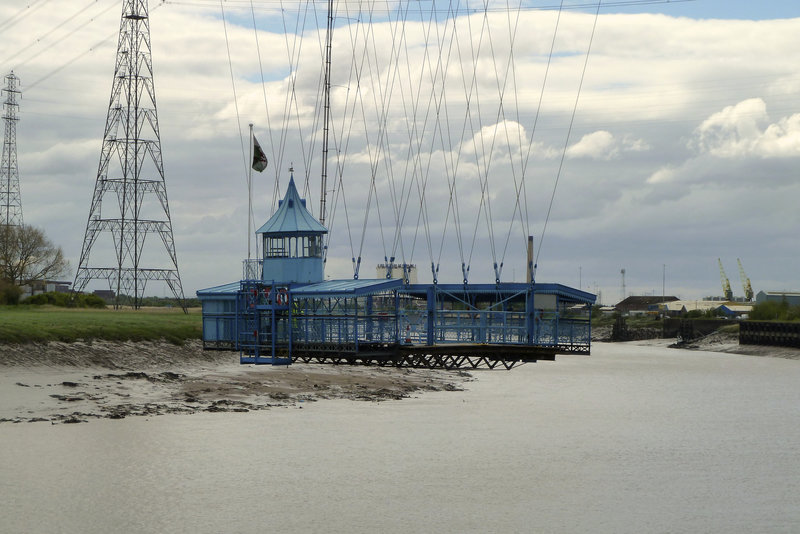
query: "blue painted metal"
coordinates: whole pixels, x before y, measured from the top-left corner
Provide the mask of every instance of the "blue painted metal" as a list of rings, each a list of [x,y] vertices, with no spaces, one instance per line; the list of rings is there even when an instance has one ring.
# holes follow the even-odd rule
[[[264,260],[247,261],[242,281],[197,291],[203,307],[203,338],[205,347],[239,351],[241,363],[284,365],[298,357],[373,362],[399,362],[412,353],[424,359],[452,358],[445,366],[476,357],[477,353],[501,355],[513,352],[520,362],[551,357],[557,352],[590,353],[590,307],[595,301],[595,295],[559,284],[517,283],[468,284],[469,266],[462,266],[463,284],[406,284],[400,279],[355,279],[323,281],[322,236],[328,231],[308,212],[291,179],[285,196],[278,210],[258,231],[264,238]],[[435,281],[439,269],[432,266]],[[502,265],[495,267],[497,279]]]
[[[239,289],[241,283],[235,282],[198,291],[197,295],[201,302],[203,339],[204,347],[208,349],[232,350],[236,348],[235,340],[235,328],[237,313],[235,302],[235,296]]]
[[[269,220],[256,232],[262,236],[263,256],[261,280],[280,280],[287,283],[310,283],[323,281],[323,235],[327,233],[327,229],[315,219],[305,206],[305,200],[299,197],[292,176],[286,193],[277,210]]]
[[[458,284],[427,284],[405,285],[398,279],[380,280],[339,280],[310,284],[277,284],[260,280],[242,280],[234,292],[231,284],[199,292],[204,306],[204,341],[218,345],[225,333],[233,333],[229,346],[240,352],[241,363],[289,364],[296,355],[353,354],[392,351],[399,347],[432,347],[450,345],[480,345],[488,352],[509,347],[549,348],[556,352],[589,353],[591,332],[589,318],[594,295],[558,284],[492,284],[469,286]],[[205,308],[208,303],[224,300],[223,295],[236,304],[234,313]],[[536,308],[537,295],[550,295],[551,309]],[[213,330],[205,328],[207,323],[224,327]]]
[[[320,283],[298,286],[293,289],[293,296],[306,298],[311,297],[344,296],[348,295],[357,296],[367,295],[400,288],[403,284],[401,279],[346,279],[344,280],[331,280]]]
[[[292,176],[283,199],[279,201],[279,208],[267,222],[258,229],[256,233],[271,235],[300,234],[323,234],[329,231],[306,209],[306,200],[301,198],[297,190]]]

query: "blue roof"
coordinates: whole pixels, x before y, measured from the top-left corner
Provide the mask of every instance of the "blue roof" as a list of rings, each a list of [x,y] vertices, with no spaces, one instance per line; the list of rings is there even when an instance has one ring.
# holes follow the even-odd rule
[[[235,282],[198,290],[196,293],[199,296],[205,296],[225,294],[231,294],[235,295],[239,290],[241,285],[239,281]]]
[[[340,296],[358,296],[365,295],[402,288],[404,293],[424,295],[431,286],[427,284],[416,284],[405,287],[401,279],[345,279],[341,280],[332,280],[304,285],[292,285],[291,290],[292,295],[299,297]],[[535,283],[532,292],[539,294],[554,294],[564,301],[569,302],[595,304],[596,296],[587,292],[556,283]],[[503,283],[498,286],[494,284],[471,284],[467,287],[470,293],[497,293],[498,291],[506,293],[525,292],[530,286],[524,283]],[[240,290],[240,281],[197,291],[198,296],[234,295]],[[437,289],[441,292],[458,294],[464,292],[464,286],[460,284],[439,284]]]
[[[280,203],[278,210],[271,217],[256,233],[271,235],[302,235],[327,233],[327,229],[306,209],[304,200],[299,196],[292,177],[290,181],[284,198]]]
[[[404,282],[400,279],[345,279],[343,280],[330,280],[323,282],[296,287],[291,288],[292,295],[300,297],[337,295],[352,295],[356,296],[380,292],[395,289],[401,287]]]
[[[594,304],[596,300],[596,295],[557,283],[535,283],[532,290],[536,294],[550,294],[557,295],[562,301],[580,303]],[[483,293],[504,293],[508,294],[527,291],[531,286],[526,283],[505,282],[498,285],[490,283],[482,284],[469,284],[465,289],[472,294]],[[465,288],[464,284],[438,284],[437,289],[441,292],[455,294],[464,294]],[[422,295],[432,286],[428,284],[413,284],[405,288],[404,292],[414,294]]]

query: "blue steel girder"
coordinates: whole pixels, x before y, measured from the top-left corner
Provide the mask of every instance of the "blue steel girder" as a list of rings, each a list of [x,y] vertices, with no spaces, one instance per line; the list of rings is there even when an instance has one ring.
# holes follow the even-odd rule
[[[285,286],[275,286],[270,283],[254,280],[242,280],[236,295],[235,347],[240,353],[240,362],[245,363],[270,363],[275,365],[289,363],[292,343],[290,322],[291,313],[289,289]]]
[[[236,316],[236,345],[243,363],[282,363],[294,353],[306,355],[387,354],[402,347],[430,347],[452,345],[462,352],[469,346],[503,349],[514,346],[589,353],[590,327],[585,311],[568,309],[569,304],[579,303],[588,304],[582,293],[555,285],[544,287],[544,293],[556,295],[549,303],[555,309],[535,309],[536,288],[526,284],[474,285],[424,285],[402,286],[364,281],[325,284],[333,290],[329,293],[319,290],[324,284],[315,284],[313,288],[298,286],[281,286],[258,280],[243,280],[237,293]],[[286,297],[279,302],[277,295],[284,290]]]

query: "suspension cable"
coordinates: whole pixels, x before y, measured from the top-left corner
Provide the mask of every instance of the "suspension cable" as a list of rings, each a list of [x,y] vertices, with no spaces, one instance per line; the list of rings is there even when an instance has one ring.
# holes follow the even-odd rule
[[[226,45],[226,48],[232,87],[234,104],[241,148],[244,165],[244,176],[245,182],[249,192],[250,183],[250,179],[248,175],[248,157],[249,147],[246,151],[244,144],[244,136],[242,131],[240,114],[239,112],[235,81],[232,62],[224,7],[223,0],[219,1]],[[247,236],[248,240],[248,255],[250,250],[250,244],[251,232],[254,230],[248,222]],[[252,211],[248,220],[252,222]],[[248,209],[252,209],[250,206]]]
[[[263,64],[258,36],[258,31],[256,22],[255,11],[253,0],[251,0],[250,4],[253,26],[261,83],[262,93],[264,102],[265,112],[267,122],[268,136],[271,154],[271,159],[275,162],[276,158],[275,156],[276,152],[271,118],[266,91],[266,83],[264,75]],[[278,184],[279,170],[278,166],[273,163],[272,170],[276,176],[275,183]],[[257,247],[258,250],[258,243],[256,243]]]
[[[547,212],[539,242],[539,246],[535,256],[535,265],[538,265],[538,259],[542,249],[547,226],[553,205],[555,195],[559,180],[561,176],[575,117],[589,58],[599,16],[602,0],[598,0],[593,25],[585,58],[578,88],[563,149]]]
[[[540,91],[535,115],[531,130],[527,151],[523,157],[522,150],[522,144],[520,144],[520,159],[521,176],[519,184],[515,183],[515,205],[509,226],[503,253],[503,261],[507,250],[516,216],[518,212],[523,233],[522,237],[525,242],[530,234],[530,223],[527,198],[526,179],[526,172],[533,146],[533,142],[536,132],[546,86],[554,52],[563,6],[562,0],[557,15],[544,75]],[[520,206],[520,195],[524,200],[523,206]]]

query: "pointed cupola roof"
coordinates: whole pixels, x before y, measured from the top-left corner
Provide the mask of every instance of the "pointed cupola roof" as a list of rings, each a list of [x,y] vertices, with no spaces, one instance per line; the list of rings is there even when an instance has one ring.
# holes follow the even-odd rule
[[[271,235],[303,235],[327,233],[327,229],[307,210],[304,199],[299,196],[292,176],[291,178],[286,193],[277,210],[273,215],[256,233]]]

